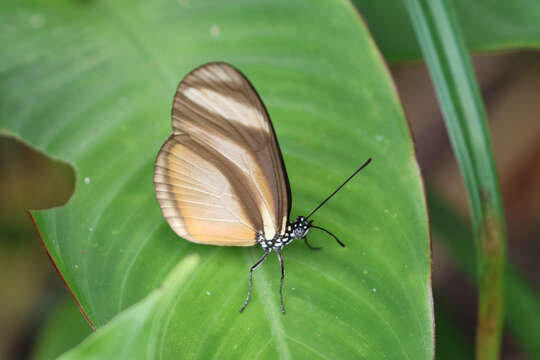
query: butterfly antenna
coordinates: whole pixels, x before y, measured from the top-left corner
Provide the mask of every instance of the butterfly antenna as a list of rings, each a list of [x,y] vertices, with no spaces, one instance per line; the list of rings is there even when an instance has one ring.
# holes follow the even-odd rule
[[[350,176],[331,194],[314,209],[306,218],[306,219],[310,217],[339,191],[340,191],[343,186],[344,186],[356,175],[372,161],[372,159],[370,158],[359,168]]]
[[[338,243],[340,246],[345,247],[345,244],[338,239],[337,236],[332,233],[324,228],[317,226],[313,226],[312,224],[311,228],[313,228],[321,230],[332,236]]]

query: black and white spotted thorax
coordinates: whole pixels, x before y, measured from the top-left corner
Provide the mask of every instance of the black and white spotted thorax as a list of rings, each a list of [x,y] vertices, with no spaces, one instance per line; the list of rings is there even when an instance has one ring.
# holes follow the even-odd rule
[[[284,246],[290,244],[293,240],[304,238],[310,230],[312,221],[307,221],[306,217],[300,216],[294,222],[289,224],[286,228],[285,234],[276,234],[273,239],[269,240],[265,238],[263,233],[259,232],[257,235],[257,241],[265,252],[271,252],[272,250],[276,250],[280,251]]]

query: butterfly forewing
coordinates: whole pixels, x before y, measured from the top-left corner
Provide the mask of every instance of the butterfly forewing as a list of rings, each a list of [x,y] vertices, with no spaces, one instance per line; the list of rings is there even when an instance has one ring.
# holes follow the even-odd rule
[[[210,63],[195,69],[182,80],[175,95],[172,113],[173,134],[162,147],[156,161],[154,181],[158,200],[164,215],[175,232],[182,237],[193,242],[220,245],[250,246],[255,244],[257,232],[262,231],[267,239],[273,238],[275,233],[284,233],[290,210],[290,192],[287,176],[273,128],[265,108],[251,84],[238,70],[225,63]]]

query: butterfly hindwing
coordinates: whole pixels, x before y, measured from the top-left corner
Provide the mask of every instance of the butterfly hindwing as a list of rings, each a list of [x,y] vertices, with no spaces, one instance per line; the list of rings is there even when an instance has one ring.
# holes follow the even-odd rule
[[[158,200],[164,215],[175,232],[182,237],[193,242],[218,245],[250,246],[255,244],[257,231],[263,231],[265,238],[270,239],[277,233],[282,234],[285,230],[291,205],[288,179],[274,131],[264,105],[247,79],[235,68],[225,63],[209,63],[194,70],[183,79],[176,92],[172,112],[173,134],[161,148],[156,161],[154,181]]]

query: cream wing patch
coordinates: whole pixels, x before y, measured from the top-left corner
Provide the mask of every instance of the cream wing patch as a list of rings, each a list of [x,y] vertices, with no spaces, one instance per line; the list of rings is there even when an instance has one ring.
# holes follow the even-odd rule
[[[195,126],[186,125],[190,134],[202,145],[209,149],[219,153],[230,162],[230,167],[234,169],[238,174],[247,180],[246,187],[241,191],[249,191],[252,195],[252,199],[240,199],[243,201],[254,201],[257,206],[258,211],[262,220],[262,228],[260,228],[269,239],[273,238],[280,225],[274,217],[276,210],[276,202],[272,200],[273,193],[271,188],[272,184],[267,180],[264,171],[255,155],[245,150],[245,147],[240,144],[233,139],[218,132],[209,132]]]
[[[265,133],[269,133],[268,125],[264,120],[263,114],[256,108],[246,103],[247,99],[232,96],[229,94],[224,94],[208,88],[199,88],[189,87],[183,90],[184,95],[196,104],[224,117],[230,121],[237,122],[244,126],[263,131]]]
[[[172,137],[165,143],[156,160],[154,181],[156,189],[156,195],[164,216],[173,230],[180,236],[192,242],[219,245],[251,246],[255,244],[256,232],[251,223],[252,222],[246,213],[226,176],[213,164],[196,154],[189,146],[189,137],[178,135]]]

